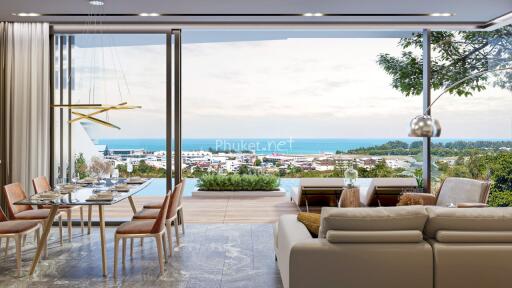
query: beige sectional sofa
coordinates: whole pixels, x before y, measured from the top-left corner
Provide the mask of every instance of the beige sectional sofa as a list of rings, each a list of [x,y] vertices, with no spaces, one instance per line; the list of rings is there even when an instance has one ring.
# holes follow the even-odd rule
[[[285,288],[320,287],[324,288],[337,287],[351,288],[376,287],[403,288],[407,287],[428,288],[462,287],[466,288],[487,287],[511,287],[512,263],[512,208],[455,208],[411,206],[405,207],[355,208],[322,208],[321,225],[319,238],[313,238],[302,223],[298,222],[295,215],[285,215],[281,217],[275,231],[276,256],[283,283]]]

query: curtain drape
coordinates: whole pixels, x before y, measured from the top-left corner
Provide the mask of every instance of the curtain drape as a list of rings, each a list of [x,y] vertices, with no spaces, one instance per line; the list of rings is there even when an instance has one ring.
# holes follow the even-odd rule
[[[5,37],[5,63],[3,75],[4,81],[3,94],[5,107],[3,113],[5,136],[4,142],[6,175],[6,182],[20,182],[27,192],[33,192],[31,179],[41,175],[49,176],[50,129],[49,116],[50,95],[49,70],[50,61],[49,56],[49,25],[45,23],[4,23]]]
[[[6,40],[7,36],[6,29],[6,24],[0,21],[0,188],[7,183],[6,156],[6,152],[5,125],[5,71],[6,49]],[[5,203],[3,200],[3,193],[0,193],[0,207],[5,209]]]

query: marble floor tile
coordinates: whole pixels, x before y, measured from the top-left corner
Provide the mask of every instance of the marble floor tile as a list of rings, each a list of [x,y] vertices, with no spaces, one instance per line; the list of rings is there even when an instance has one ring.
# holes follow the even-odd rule
[[[134,244],[134,255],[130,258],[128,241],[126,265],[122,266],[120,258],[117,282],[112,278],[114,245],[113,236],[116,228],[107,228],[107,248],[109,277],[102,277],[99,230],[95,227],[91,235],[81,235],[77,228],[71,242],[65,241],[63,246],[59,245],[57,229],[52,230],[47,259],[42,259],[34,275],[29,277],[28,272],[35,249],[31,236],[23,249],[22,278],[15,277],[15,253],[12,241],[7,256],[4,255],[5,240],[0,250],[0,287],[149,287],[169,287],[190,288],[213,287],[217,288],[228,287],[244,287],[265,288],[282,287],[278,269],[274,260],[272,228],[272,224],[188,224],[185,235],[180,234],[181,244],[178,248],[173,233],[173,255],[165,265],[165,272],[159,276],[159,271],[155,241],[146,238],[142,247],[137,239]]]

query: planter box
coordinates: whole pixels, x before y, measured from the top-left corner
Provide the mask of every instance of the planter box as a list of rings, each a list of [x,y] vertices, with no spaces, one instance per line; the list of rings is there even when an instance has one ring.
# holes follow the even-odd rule
[[[270,191],[196,191],[192,192],[192,196],[209,197],[215,197],[219,198],[226,197],[237,197],[235,196],[244,197],[282,197],[286,196],[286,191],[281,187],[280,190]]]

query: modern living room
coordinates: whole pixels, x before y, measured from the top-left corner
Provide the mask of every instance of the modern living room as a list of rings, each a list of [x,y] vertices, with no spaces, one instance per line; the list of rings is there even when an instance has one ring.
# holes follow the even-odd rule
[[[465,3],[458,1],[329,1],[325,2],[249,1],[198,2],[113,0],[22,0],[1,2],[0,25],[0,287],[104,286],[109,287],[292,287],[509,287],[512,255],[512,107],[512,2],[503,0]]]

